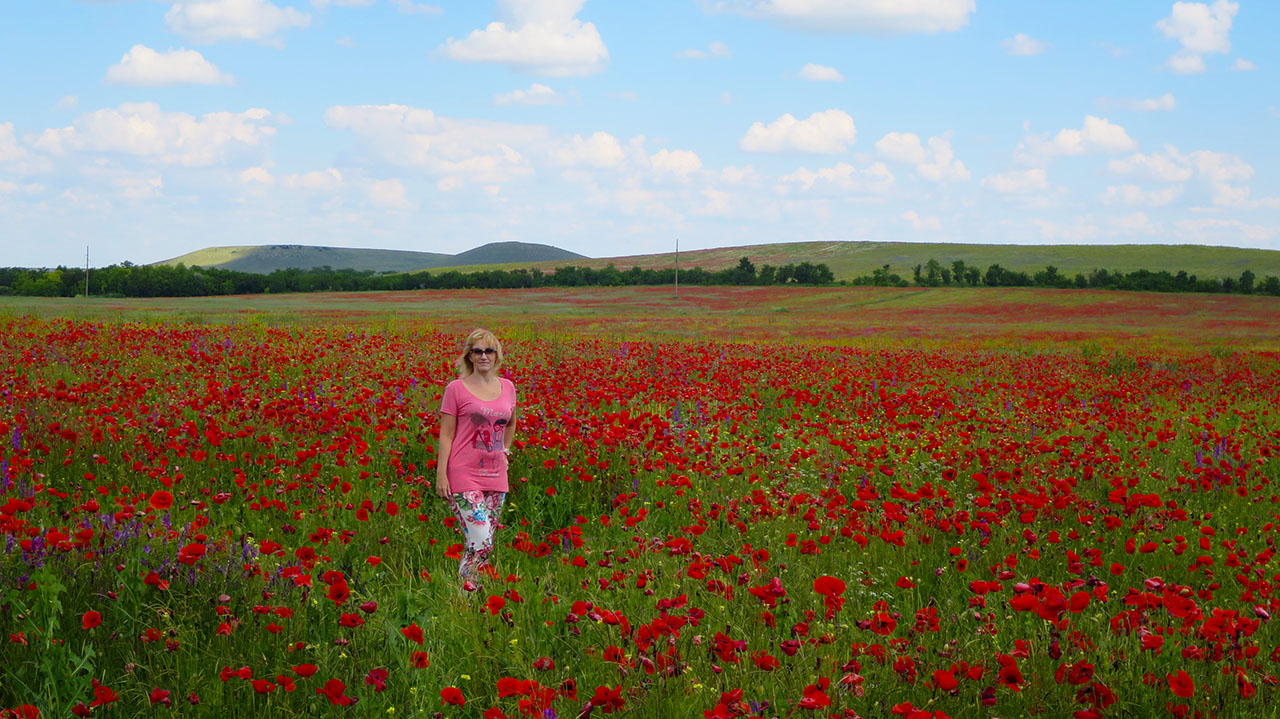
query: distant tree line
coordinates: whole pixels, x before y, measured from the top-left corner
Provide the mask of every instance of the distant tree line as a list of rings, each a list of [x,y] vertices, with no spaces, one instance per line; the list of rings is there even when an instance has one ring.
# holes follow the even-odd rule
[[[551,273],[528,269],[463,271],[445,270],[399,273],[319,267],[309,270],[283,269],[265,275],[231,270],[175,265],[137,265],[127,262],[90,271],[89,294],[122,297],[163,297],[337,291],[384,291],[437,289],[485,289],[590,286],[666,285],[675,283],[675,268],[619,270],[611,264],[601,269],[571,265],[557,268]],[[842,284],[896,287],[1006,287],[1089,288],[1137,291],[1263,294],[1280,297],[1280,278],[1268,276],[1259,281],[1253,271],[1246,270],[1237,278],[1199,278],[1186,272],[1136,270],[1129,273],[1100,269],[1068,276],[1052,265],[1030,274],[992,264],[985,270],[958,260],[945,264],[932,259],[914,266],[909,280],[891,271],[889,264]],[[714,271],[694,266],[678,272],[681,285],[831,285],[835,279],[827,264],[806,262],[758,268],[745,256],[735,267]],[[60,266],[55,269],[0,268],[0,295],[73,296],[85,293],[85,270]]]
[[[1062,273],[1052,264],[1033,274],[1004,268],[994,263],[984,271],[961,260],[954,261],[947,265],[931,258],[927,263],[914,265],[911,282],[891,272],[889,264],[873,270],[872,274],[856,278],[850,283],[855,285],[898,286],[1042,287],[1062,289],[1106,289],[1135,291],[1261,294],[1280,296],[1280,278],[1268,275],[1259,282],[1254,272],[1245,269],[1238,278],[1201,278],[1183,271],[1172,273],[1166,270],[1154,271],[1143,269],[1125,272],[1094,269],[1087,275],[1080,273],[1070,276]]]
[[[437,289],[481,289],[592,286],[657,285],[673,284],[677,278],[675,268],[619,270],[611,264],[602,269],[574,266],[557,267],[553,273],[523,269],[462,272],[451,270],[395,273],[321,267],[309,270],[283,269],[265,275],[231,270],[173,265],[137,265],[127,262],[89,271],[89,294],[122,297],[163,297],[332,291],[383,291]],[[679,270],[679,283],[690,285],[825,285],[834,283],[834,275],[826,264],[805,262],[778,266],[764,265],[758,269],[744,256],[736,267],[717,271],[696,267]],[[85,292],[85,270],[61,267],[53,269],[0,268],[0,293],[33,296],[76,296]]]

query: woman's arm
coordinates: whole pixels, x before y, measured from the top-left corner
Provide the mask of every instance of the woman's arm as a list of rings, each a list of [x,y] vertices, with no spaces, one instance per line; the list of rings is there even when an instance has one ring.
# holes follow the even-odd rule
[[[450,490],[447,474],[447,467],[453,441],[455,436],[457,419],[453,414],[440,413],[440,422],[439,440],[437,453],[436,482],[436,494],[443,499],[448,499]]]
[[[504,430],[503,444],[504,452],[509,453],[513,445],[515,435],[518,410],[513,407],[511,417]]]

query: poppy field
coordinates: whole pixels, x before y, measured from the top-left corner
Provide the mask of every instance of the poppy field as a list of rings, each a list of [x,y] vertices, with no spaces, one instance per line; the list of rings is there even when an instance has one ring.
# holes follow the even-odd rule
[[[387,297],[352,298],[385,309],[353,311],[335,299],[292,322],[188,305],[167,317],[128,304],[72,318],[52,304],[0,318],[0,717],[131,716],[583,717],[587,716],[963,718],[1268,716],[1280,690],[1280,559],[1280,360],[1273,321],[1280,306],[1268,298],[1015,294],[1003,305],[943,307],[945,295],[885,291],[737,293],[733,288],[691,290],[683,308],[662,307],[655,294],[573,294],[557,314],[519,311],[523,294],[477,294],[469,314],[431,304],[448,293],[406,293],[403,318],[387,321]],[[446,506],[433,495],[436,414],[463,332],[483,324],[501,337],[521,407],[510,484],[493,562],[477,592],[463,592],[455,576],[462,539]]]

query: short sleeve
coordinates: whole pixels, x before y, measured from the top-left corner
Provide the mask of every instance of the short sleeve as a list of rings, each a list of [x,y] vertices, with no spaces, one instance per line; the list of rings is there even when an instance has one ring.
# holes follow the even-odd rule
[[[441,413],[458,416],[459,412],[458,380],[454,380],[447,385],[442,398]]]

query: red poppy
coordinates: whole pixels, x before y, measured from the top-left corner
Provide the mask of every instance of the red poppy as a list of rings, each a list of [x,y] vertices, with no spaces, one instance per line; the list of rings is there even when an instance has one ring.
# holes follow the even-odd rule
[[[1195,690],[1194,680],[1183,670],[1179,670],[1174,674],[1168,674],[1167,678],[1171,692],[1176,696],[1185,699],[1189,699],[1193,697]]]
[[[426,651],[416,651],[411,654],[410,661],[411,664],[414,668],[423,669],[430,667],[430,660]]]
[[[328,680],[322,688],[317,688],[314,693],[326,696],[332,704],[342,706],[347,706],[354,702],[352,698],[345,695],[345,683],[335,678]]]
[[[960,685],[952,672],[947,670],[936,670],[933,675],[934,682],[940,690],[948,692],[955,690]]]
[[[101,624],[101,616],[99,612],[95,610],[88,610],[82,617],[82,627],[86,630],[93,629]]]
[[[595,690],[594,696],[589,700],[589,704],[593,707],[600,707],[603,713],[609,714],[622,709],[625,703],[621,696],[621,686],[619,685],[611,689],[606,686],[598,686]]]
[[[309,678],[315,674],[318,670],[318,667],[313,664],[305,663],[292,667],[293,671],[302,678]]]
[[[442,689],[440,693],[441,701],[441,706],[448,705],[465,706],[466,701],[461,691],[457,688],[452,686]]]
[[[388,673],[386,669],[376,668],[369,671],[365,678],[365,684],[373,686],[376,692],[381,692],[385,690]]]
[[[163,511],[168,509],[172,506],[174,499],[172,493],[166,490],[158,490],[150,495],[148,502],[151,508],[158,511]]]
[[[406,627],[402,627],[400,631],[405,638],[417,644],[421,645],[424,640],[423,630],[415,623]]]

